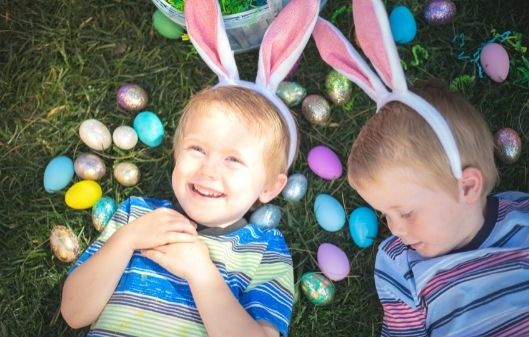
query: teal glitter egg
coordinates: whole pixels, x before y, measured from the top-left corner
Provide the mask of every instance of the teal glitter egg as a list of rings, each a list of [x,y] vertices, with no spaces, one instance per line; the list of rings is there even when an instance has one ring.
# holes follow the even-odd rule
[[[307,272],[302,275],[300,282],[301,289],[310,302],[316,305],[325,305],[331,303],[334,298],[335,292],[335,286],[330,280],[320,273],[312,272]]]
[[[116,211],[117,205],[113,198],[109,197],[103,197],[92,207],[92,220],[93,224],[97,231],[101,232],[110,220]]]
[[[276,93],[288,107],[293,107],[299,105],[303,100],[306,97],[307,93],[306,89],[297,83],[293,82],[283,81],[278,86]]]

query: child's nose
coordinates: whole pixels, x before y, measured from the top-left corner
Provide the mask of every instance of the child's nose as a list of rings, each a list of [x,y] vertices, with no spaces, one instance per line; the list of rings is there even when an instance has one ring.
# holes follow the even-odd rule
[[[404,221],[394,220],[393,220],[388,217],[386,217],[386,221],[390,230],[392,234],[396,236],[401,237],[406,233],[406,227]]]
[[[200,173],[201,175],[210,179],[215,179],[218,175],[219,166],[218,161],[215,157],[216,156],[208,156],[208,157],[204,159],[200,168]]]

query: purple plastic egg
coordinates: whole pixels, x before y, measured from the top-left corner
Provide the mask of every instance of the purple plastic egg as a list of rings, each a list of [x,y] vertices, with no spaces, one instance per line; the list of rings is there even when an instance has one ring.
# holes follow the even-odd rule
[[[345,278],[349,274],[350,270],[350,266],[349,261],[345,253],[338,247],[332,244],[328,243],[322,243],[319,247],[317,253],[317,259],[319,267],[325,276],[334,281],[339,281]]]
[[[494,81],[500,83],[504,81],[507,77],[509,70],[509,57],[507,52],[502,45],[495,43],[491,43],[484,46],[480,54],[480,62],[486,74]]]
[[[308,154],[308,164],[310,168],[315,174],[324,179],[328,180],[332,180],[338,178],[342,175],[342,165],[338,156],[329,148],[323,145],[319,145],[310,150]]]

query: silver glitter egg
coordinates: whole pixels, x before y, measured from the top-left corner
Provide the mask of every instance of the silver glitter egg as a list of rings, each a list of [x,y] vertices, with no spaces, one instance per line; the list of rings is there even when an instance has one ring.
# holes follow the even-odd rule
[[[96,203],[92,208],[92,220],[93,224],[97,231],[101,232],[102,230],[107,224],[110,220],[117,209],[117,205],[113,198],[109,197],[103,197],[96,202]]]
[[[138,141],[138,136],[135,130],[129,126],[123,125],[116,128],[113,133],[112,136],[114,144],[119,148],[125,150],[129,150],[135,147]]]
[[[352,82],[346,77],[337,71],[332,69],[327,75],[325,81],[326,94],[331,101],[336,104],[339,105],[346,103],[351,98],[352,92]]]
[[[297,83],[293,82],[283,81],[278,86],[276,93],[288,107],[293,107],[299,105],[306,96],[307,94],[306,89]]]
[[[136,185],[139,181],[140,177],[140,172],[138,167],[134,164],[130,162],[122,162],[114,166],[113,174],[117,181],[122,185],[128,187]]]
[[[288,180],[286,185],[282,192],[282,195],[285,200],[297,202],[303,198],[307,190],[307,178],[303,174],[299,173],[295,173],[288,177]]]
[[[110,147],[112,143],[111,135],[109,130],[103,123],[98,120],[94,119],[87,119],[80,124],[79,130],[79,134],[82,141],[90,148],[95,150],[100,151],[104,150]]]
[[[308,96],[303,100],[302,105],[302,112],[305,118],[311,123],[317,125],[326,125],[330,118],[331,112],[331,108],[327,100],[323,96],[313,94]]]
[[[125,84],[119,88],[116,95],[116,99],[119,106],[126,110],[130,112],[136,112],[142,110],[147,106],[148,102],[148,96],[146,92],[143,88],[136,84]]]
[[[453,1],[449,0],[430,0],[426,6],[424,12],[424,17],[428,24],[435,26],[442,25],[448,23],[452,20],[456,13],[456,7]]]
[[[62,225],[58,225],[53,227],[49,239],[51,248],[53,252],[58,259],[63,262],[71,262],[76,259],[79,254],[80,250],[77,236],[67,227]]]
[[[504,162],[509,164],[515,162],[520,156],[522,147],[521,140],[518,134],[514,129],[510,128],[502,128],[496,132],[494,136],[495,152],[498,157]]]
[[[90,153],[85,153],[78,156],[75,160],[74,165],[74,169],[77,176],[82,179],[95,180],[99,180],[105,175],[106,171],[106,166],[103,160],[98,156],[94,154]]]
[[[264,204],[255,211],[252,214],[250,218],[250,223],[254,224],[262,228],[269,229],[278,227],[281,217],[281,211],[280,207],[272,204]]]

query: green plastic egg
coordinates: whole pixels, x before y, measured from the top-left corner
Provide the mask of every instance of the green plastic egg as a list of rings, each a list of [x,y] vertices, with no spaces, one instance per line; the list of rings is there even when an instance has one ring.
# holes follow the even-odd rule
[[[154,27],[157,32],[164,37],[170,39],[178,39],[183,33],[183,28],[164,15],[160,10],[156,10],[153,14],[152,18]]]

